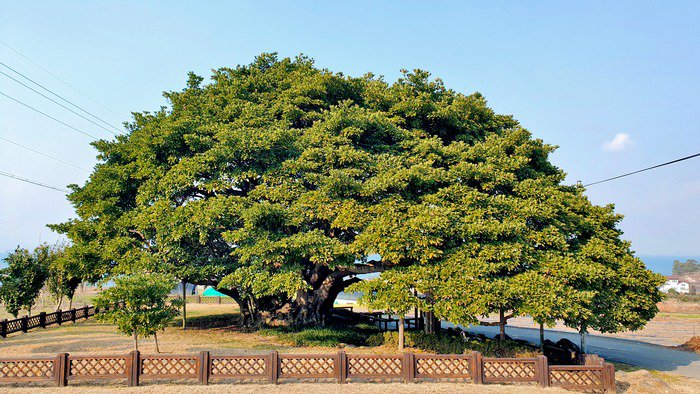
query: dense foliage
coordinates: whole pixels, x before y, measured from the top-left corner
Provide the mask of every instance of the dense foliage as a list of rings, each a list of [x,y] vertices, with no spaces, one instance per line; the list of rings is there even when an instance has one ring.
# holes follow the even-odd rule
[[[81,281],[80,264],[71,259],[67,251],[67,246],[64,242],[53,245],[43,244],[31,251],[19,247],[4,259],[8,267],[0,271],[0,302],[4,303],[7,310],[16,317],[21,309],[26,310],[29,314],[41,291],[45,289],[53,297],[57,310],[60,309],[63,299],[67,298],[72,306],[72,300],[76,290]]]
[[[673,275],[682,275],[700,273],[700,265],[697,261],[689,258],[686,262],[682,262],[674,259],[673,270]]]
[[[384,299],[396,312],[419,301],[422,308],[455,323],[473,323],[492,312],[501,312],[503,318],[528,313],[544,324],[562,318],[572,325],[609,331],[639,327],[656,312],[659,277],[646,270],[622,240],[612,207],[594,207],[583,194],[583,187],[562,185],[565,174],[547,160],[554,148],[533,137],[510,116],[495,114],[479,93],[465,95],[449,89],[424,71],[407,72],[392,85],[371,74],[355,78],[315,67],[310,58],[283,59],[264,53],[250,65],[215,70],[210,85],[192,73],[184,91],[164,93],[170,105],[155,112],[136,113],[127,135],[95,143],[100,161],[86,185],[72,185],[71,199],[79,218],[53,227],[73,240],[72,255],[81,256],[96,274],[160,271],[174,275],[181,281],[214,284],[237,300],[247,322],[276,319],[298,324],[325,324],[337,293],[359,280],[357,274],[384,271],[403,287]],[[424,296],[420,301],[403,299],[408,282]]]
[[[33,306],[48,274],[45,256],[41,249],[37,249],[34,253],[30,253],[28,250],[17,247],[15,251],[7,256],[4,260],[8,267],[0,270],[0,299],[8,313],[17,318],[20,310],[24,309],[30,314]]]
[[[503,341],[492,339],[463,338],[459,336],[430,334],[418,331],[411,331],[406,333],[406,346],[432,353],[441,354],[461,354],[476,351],[480,352],[487,357],[535,357],[538,353],[535,347],[514,341],[510,340]],[[372,335],[367,340],[367,345],[372,346],[379,346],[396,347],[399,340],[398,332],[389,331]]]

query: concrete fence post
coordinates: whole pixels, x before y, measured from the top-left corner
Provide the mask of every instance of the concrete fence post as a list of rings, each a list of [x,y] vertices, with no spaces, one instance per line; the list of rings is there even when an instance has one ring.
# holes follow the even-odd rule
[[[198,379],[199,383],[205,385],[209,385],[209,379],[211,371],[210,364],[210,355],[209,351],[201,351],[199,355],[198,364],[199,362]]]
[[[338,383],[343,384],[347,383],[347,356],[344,350],[339,350],[334,358],[334,369],[336,373]]]
[[[616,391],[615,374],[615,370],[614,365],[610,363],[605,363],[603,372],[605,391],[607,393],[615,393]]]
[[[132,387],[139,386],[140,374],[140,352],[137,350],[130,352],[127,358],[126,368],[127,378],[127,386]]]
[[[471,363],[470,373],[472,377],[472,383],[477,384],[483,384],[483,358],[481,353],[476,351],[472,351],[470,359]]]
[[[8,334],[7,329],[7,318],[0,320],[0,337],[5,338],[7,335]]]
[[[39,326],[42,328],[46,328],[46,312],[41,311],[39,315]]]
[[[549,373],[548,360],[546,356],[541,355],[536,359],[538,360],[539,382],[541,387],[549,387]]]
[[[403,354],[403,360],[402,367],[404,375],[404,379],[405,383],[414,383],[415,381],[416,364],[415,360],[415,356],[412,352],[408,352]]]
[[[25,316],[21,318],[21,330],[24,334],[25,333],[28,331],[28,315],[25,315]]]
[[[267,364],[268,370],[268,379],[269,383],[276,384],[278,383],[279,373],[279,355],[277,351],[272,351],[269,356]]]
[[[69,355],[66,353],[59,353],[54,361],[53,372],[54,378],[56,386],[61,387],[67,386],[70,366],[69,361]]]

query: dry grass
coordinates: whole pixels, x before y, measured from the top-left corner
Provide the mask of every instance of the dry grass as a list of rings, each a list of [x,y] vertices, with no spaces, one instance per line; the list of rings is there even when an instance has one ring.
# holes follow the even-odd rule
[[[335,352],[338,348],[317,346],[303,347],[296,347],[291,343],[278,337],[261,335],[255,332],[244,332],[235,326],[238,310],[235,304],[188,304],[188,329],[184,332],[179,326],[180,320],[174,321],[172,326],[159,335],[160,348],[163,353],[175,354],[194,353],[203,350],[227,354],[239,354],[262,353],[272,350],[290,353],[304,353]],[[61,326],[51,326],[45,329],[31,330],[27,333],[15,333],[0,341],[0,354],[27,355],[54,355],[61,352],[67,352],[73,354],[122,354],[133,350],[133,342],[131,338],[117,332],[112,325],[99,323],[91,319]],[[358,347],[345,349],[349,352],[376,353],[395,352],[395,349]],[[139,348],[144,353],[155,353],[154,339],[150,338],[139,341]]]
[[[36,315],[43,311],[49,313],[56,311],[56,304],[47,296],[39,298],[31,312],[31,315]],[[76,294],[73,300],[73,307],[80,307],[91,304],[92,298],[94,298],[94,294]],[[13,319],[14,317],[7,312],[4,307],[0,306],[0,319]],[[61,304],[61,308],[64,310],[70,309],[69,304],[65,299]],[[17,317],[22,317],[29,314],[27,310],[22,310]]]
[[[564,390],[552,388],[543,389],[534,386],[504,385],[476,385],[456,383],[424,383],[414,384],[392,383],[352,383],[345,385],[341,385],[334,383],[295,383],[291,382],[277,385],[261,384],[213,384],[209,386],[166,384],[152,384],[134,388],[114,385],[98,387],[78,386],[71,386],[64,388],[49,388],[29,387],[0,389],[0,392],[7,392],[15,394],[24,393],[30,394],[37,393],[92,393],[96,394],[113,393],[142,393],[179,394],[184,391],[195,394],[202,393],[258,393],[299,394],[326,394],[330,392],[336,393],[371,394],[406,393],[406,394],[471,393],[571,393]]]

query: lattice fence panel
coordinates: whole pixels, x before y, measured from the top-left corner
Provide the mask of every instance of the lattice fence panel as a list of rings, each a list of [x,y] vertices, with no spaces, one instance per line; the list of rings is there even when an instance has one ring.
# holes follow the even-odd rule
[[[45,360],[28,360],[6,361],[0,361],[0,379],[51,379],[53,376],[54,361],[47,359]]]
[[[357,377],[367,376],[371,377],[380,376],[384,376],[388,377],[395,376],[401,376],[403,370],[401,357],[391,356],[378,356],[374,357],[348,356],[348,377],[356,376]]]
[[[484,360],[483,367],[485,380],[502,381],[506,380],[511,381],[537,381],[537,368],[536,361],[529,361],[491,360]]]
[[[57,313],[46,314],[46,323],[47,325],[54,324],[57,322]]]
[[[38,315],[30,317],[29,316],[27,323],[27,327],[28,329],[35,328],[40,326],[40,316]]]
[[[317,357],[282,357],[280,360],[280,377],[285,377],[285,375],[292,377],[302,377],[306,376],[311,377],[334,377],[334,357],[319,356]]]
[[[71,320],[71,315],[70,311],[63,311],[62,314],[62,321],[67,321]]]
[[[81,309],[83,308],[79,309],[76,309],[76,319],[84,318],[85,316],[85,309]]]
[[[144,357],[141,362],[141,373],[145,375],[158,376],[156,375],[170,376],[195,377],[197,370],[197,359],[193,357],[173,358]]]
[[[69,375],[78,378],[84,377],[105,376],[126,375],[126,357],[117,357],[91,358],[74,358],[69,359],[70,366]]]
[[[8,333],[11,333],[16,332],[21,330],[21,319],[12,319],[14,320],[9,320],[7,323],[7,329]]]
[[[427,378],[434,377],[471,377],[470,370],[470,358],[430,358],[416,357],[416,377],[423,377]]]
[[[211,373],[212,377],[216,377],[217,375],[228,376],[265,376],[267,373],[267,360],[264,358],[220,358],[212,357],[211,362]]]
[[[602,388],[604,384],[603,377],[603,370],[550,370],[550,384],[553,386],[580,386],[594,388]]]

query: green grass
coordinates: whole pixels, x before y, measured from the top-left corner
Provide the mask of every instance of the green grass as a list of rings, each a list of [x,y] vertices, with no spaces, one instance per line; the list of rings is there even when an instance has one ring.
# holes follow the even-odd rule
[[[614,366],[616,371],[628,372],[632,372],[643,369],[643,368],[636,366],[624,363],[616,362],[611,362]]]
[[[656,316],[662,317],[666,317],[684,319],[700,319],[700,314],[690,313],[660,313]]]
[[[301,328],[279,327],[269,327],[261,329],[257,332],[261,335],[273,337],[281,341],[289,343],[294,346],[305,347],[310,346],[337,347],[341,344],[346,344],[358,346],[365,346],[369,337],[379,332],[377,329],[370,325],[359,324],[354,326],[343,328]]]

